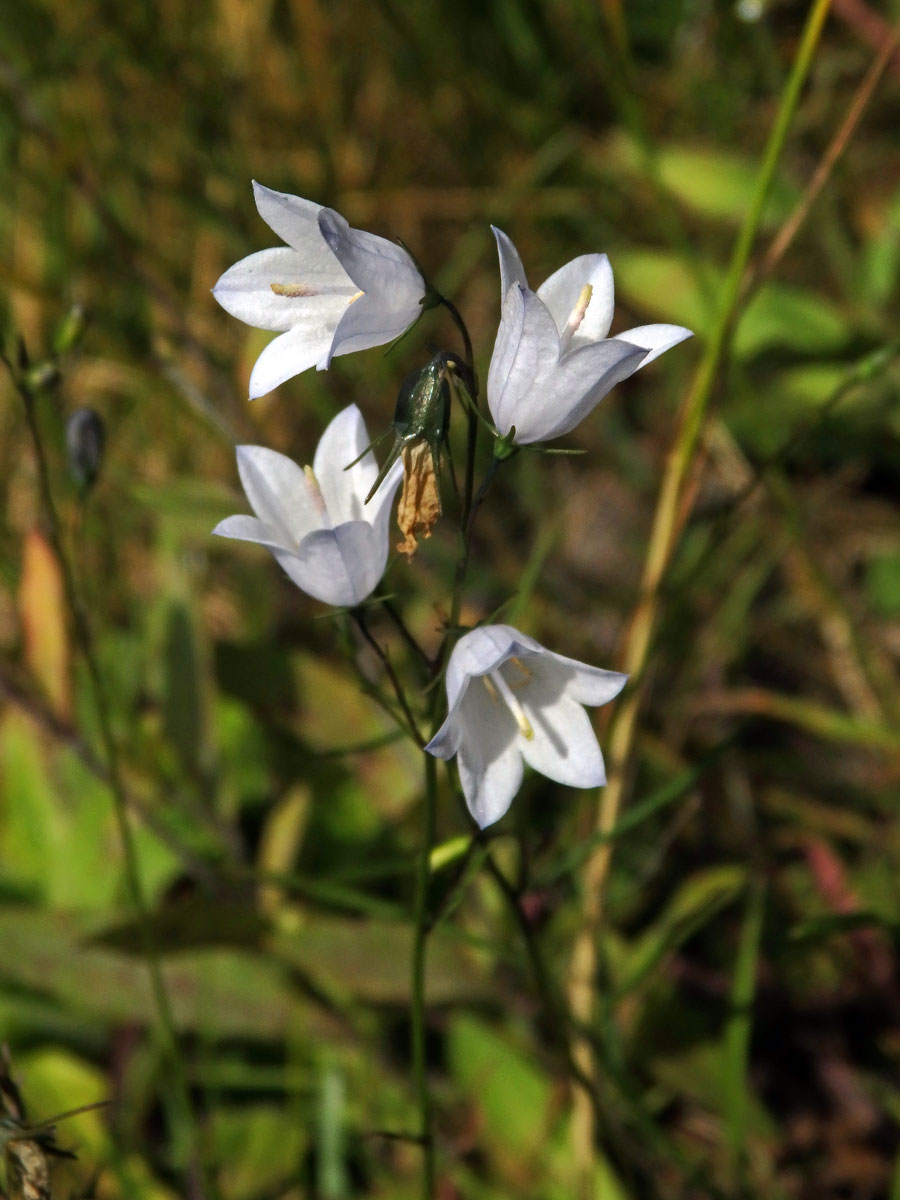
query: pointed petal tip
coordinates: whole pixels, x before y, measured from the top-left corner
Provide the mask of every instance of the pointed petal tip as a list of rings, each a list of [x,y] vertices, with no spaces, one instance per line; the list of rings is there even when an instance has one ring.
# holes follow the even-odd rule
[[[347,222],[336,210],[322,206],[317,215],[318,228],[321,235],[333,250],[334,243],[338,241],[343,231],[342,226],[349,227]]]
[[[269,196],[278,195],[273,190],[253,179],[251,182],[254,199],[257,209],[262,216],[261,206]]]
[[[693,331],[681,326],[662,323],[637,327],[616,336],[614,340],[623,341],[642,348],[646,355],[640,367],[645,366],[673,347],[694,336]]]

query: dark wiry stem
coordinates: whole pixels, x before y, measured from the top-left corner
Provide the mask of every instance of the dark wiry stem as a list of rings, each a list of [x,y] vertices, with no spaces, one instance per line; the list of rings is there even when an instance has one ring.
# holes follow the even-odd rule
[[[128,802],[117,745],[113,735],[108,700],[95,653],[90,627],[76,584],[74,572],[63,542],[61,526],[50,482],[49,470],[37,417],[35,397],[27,381],[4,353],[0,355],[21,397],[37,466],[38,482],[52,548],[60,569],[66,602],[76,643],[87,668],[107,770],[107,776],[124,857],[125,872],[140,930],[144,955],[150,978],[166,1055],[170,1065],[179,1112],[175,1122],[189,1131],[196,1156],[198,1143],[186,1075],[178,1050],[175,1021],[162,969],[160,956],[150,923],[141,879],[136,846],[128,814]],[[20,348],[20,359],[25,360],[24,346]]]

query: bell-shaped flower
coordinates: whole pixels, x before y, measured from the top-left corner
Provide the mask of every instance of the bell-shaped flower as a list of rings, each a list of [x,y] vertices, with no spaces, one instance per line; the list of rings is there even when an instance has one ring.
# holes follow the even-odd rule
[[[515,444],[543,442],[570,432],[615,385],[691,334],[687,328],[661,323],[638,327],[611,338],[607,337],[613,317],[614,290],[612,269],[605,254],[584,254],[561,267],[535,291],[530,290],[520,257],[511,240],[499,229],[493,228],[498,247],[501,276],[501,319],[488,374],[488,404],[498,431],[504,437],[515,427]]]
[[[226,518],[212,531],[219,535],[258,543],[268,548],[295,584],[311,596],[333,606],[350,607],[360,604],[377,587],[386,567],[389,539],[388,532],[391,504],[402,476],[402,463],[396,462],[368,506],[364,501],[379,472],[372,450],[366,451],[369,441],[362,415],[354,404],[341,411],[328,425],[318,445],[312,468],[301,468],[289,458],[271,449],[250,445],[237,447],[237,464],[243,487],[256,516],[237,515]]]
[[[425,750],[447,761],[455,755],[468,810],[482,829],[495,822],[506,813],[523,779],[523,762],[556,782],[577,787],[593,787],[606,783],[603,757],[584,705],[601,706],[617,696],[628,677],[555,654],[509,625],[480,626],[462,637],[451,654],[446,673],[448,716]]]
[[[284,381],[309,368],[328,369],[334,356],[391,342],[417,319],[428,289],[416,264],[405,248],[384,238],[354,229],[335,211],[292,195],[271,190],[254,182],[254,194],[260,216],[288,245],[251,254],[227,270],[213,287],[213,295],[228,312],[249,325],[281,333],[261,353],[250,376],[250,399],[266,394]]]

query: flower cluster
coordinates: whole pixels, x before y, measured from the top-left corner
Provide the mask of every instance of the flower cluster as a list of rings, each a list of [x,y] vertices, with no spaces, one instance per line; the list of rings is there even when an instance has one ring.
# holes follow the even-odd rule
[[[398,520],[404,537],[397,549],[411,557],[442,512],[440,471],[449,425],[451,393],[466,407],[471,431],[487,421],[479,412],[474,363],[443,351],[405,379],[394,416],[395,445],[379,472],[360,411],[352,404],[330,422],[319,443],[312,466],[302,469],[285,456],[256,445],[237,449],[238,471],[254,516],[235,515],[219,523],[214,533],[265,545],[297,586],[319,601],[356,613],[377,588],[387,567],[391,502],[403,481]],[[311,366],[324,371],[338,355],[392,343],[429,307],[445,304],[469,344],[469,336],[455,308],[428,285],[418,265],[404,246],[356,229],[332,209],[253,183],[258,213],[286,245],[254,253],[227,269],[212,291],[221,306],[245,323],[279,333],[257,359],[249,380],[250,398],[260,397]],[[509,625],[483,625],[459,638],[446,665],[447,718],[424,748],[441,759],[456,757],[465,802],[480,827],[494,823],[506,812],[521,783],[524,763],[555,781],[579,788],[605,783],[603,758],[584,705],[603,705],[619,693],[626,677],[559,656]],[[501,313],[486,384],[496,466],[521,448],[569,434],[615,385],[691,334],[679,325],[646,325],[609,337],[614,305],[613,271],[605,254],[587,254],[568,262],[532,291],[516,247],[503,231],[494,229],[500,264]],[[467,544],[473,516],[471,476],[467,476],[462,526]]]

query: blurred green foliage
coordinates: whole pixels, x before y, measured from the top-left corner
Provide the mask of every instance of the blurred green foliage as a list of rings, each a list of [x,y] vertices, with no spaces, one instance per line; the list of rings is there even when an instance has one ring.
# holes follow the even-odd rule
[[[307,462],[329,416],[355,400],[375,432],[389,424],[400,379],[454,334],[434,313],[397,350],[344,357],[248,405],[248,372],[267,335],[237,324],[208,295],[225,266],[275,240],[253,210],[250,179],[334,206],[355,225],[402,239],[467,317],[484,377],[500,310],[490,221],[514,237],[534,285],[579,252],[608,250],[618,285],[617,327],[668,319],[706,332],[806,9],[794,0],[751,6],[525,0],[358,4],[300,0],[29,1],[4,7],[0,71],[0,321],[7,355],[22,338],[30,355],[51,482],[93,632],[195,1112],[200,1150],[166,1134],[177,1108],[127,885],[88,678],[69,625],[19,398],[6,379],[0,392],[0,1031],[34,1119],[108,1095],[113,1114],[84,1113],[58,1132],[81,1156],[54,1175],[59,1196],[275,1198],[418,1195],[419,1147],[389,1135],[415,1128],[407,1043],[413,858],[421,829],[421,763],[378,704],[377,669],[332,619],[257,550],[211,539],[212,525],[243,506],[234,471],[234,442],[263,442]],[[718,1195],[808,1199],[900,1195],[897,940],[900,923],[900,437],[896,314],[900,300],[900,97],[895,57],[829,184],[772,278],[750,300],[715,395],[692,512],[667,581],[630,799],[617,832],[602,945],[603,1001],[592,1036],[603,1066],[596,1194],[620,1200]],[[445,916],[429,945],[430,1039],[442,1197],[572,1196],[569,1078],[554,1012],[542,1004],[521,922],[468,839],[470,824],[444,786],[431,899]],[[466,621],[498,609],[561,653],[615,667],[637,592],[659,478],[697,349],[689,343],[617,389],[569,440],[584,457],[515,461],[480,516]],[[562,990],[582,905],[578,871],[594,799],[531,776],[490,843],[555,987]],[[760,256],[802,195],[886,29],[891,6],[835,5],[764,220]],[[456,543],[449,527],[386,576],[418,638],[434,648]],[[106,461],[89,495],[66,472],[64,418],[86,404],[106,423]],[[88,314],[76,346],[67,323],[76,304]]]

